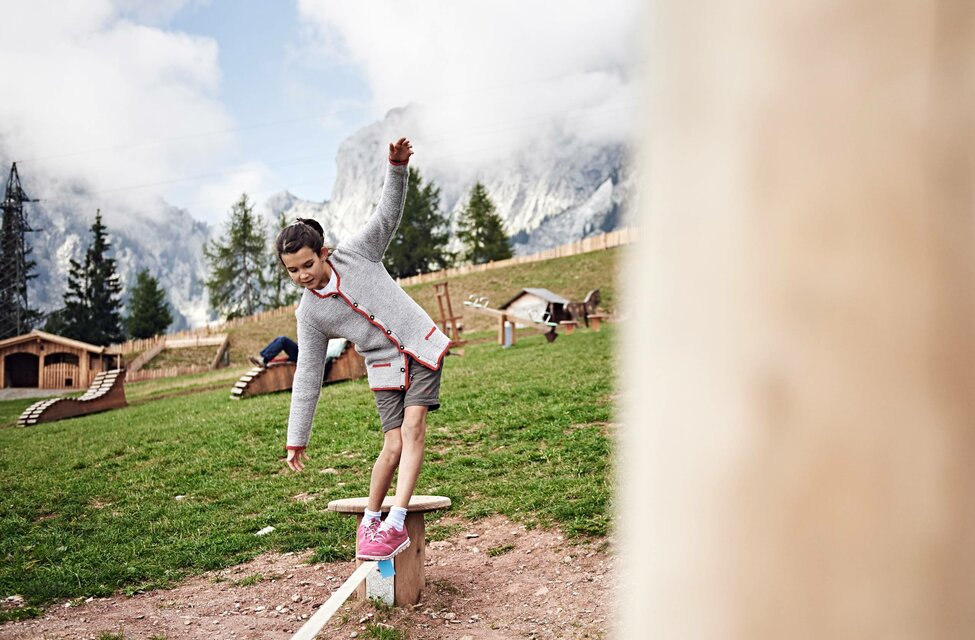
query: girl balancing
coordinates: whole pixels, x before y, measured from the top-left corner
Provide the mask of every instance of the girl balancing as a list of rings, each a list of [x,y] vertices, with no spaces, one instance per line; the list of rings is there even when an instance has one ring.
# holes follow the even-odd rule
[[[373,467],[367,509],[357,533],[357,557],[366,560],[388,560],[410,546],[404,522],[423,459],[427,412],[438,409],[442,360],[451,342],[424,310],[394,282],[381,260],[401,220],[406,194],[408,161],[413,152],[410,140],[403,138],[389,145],[389,160],[380,201],[364,226],[330,252],[324,245],[322,226],[314,220],[301,219],[281,231],[276,241],[277,254],[294,282],[305,289],[296,312],[299,357],[294,378],[287,437],[287,464],[295,471],[303,470],[313,419],[320,392],[328,339],[341,337],[352,341],[364,359],[382,426],[384,445]],[[380,522],[382,504],[398,466],[394,503],[385,521]]]

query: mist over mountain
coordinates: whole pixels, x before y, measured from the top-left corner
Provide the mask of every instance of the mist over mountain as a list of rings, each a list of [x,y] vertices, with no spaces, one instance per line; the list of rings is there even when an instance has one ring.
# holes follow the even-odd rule
[[[28,283],[28,299],[31,307],[48,313],[62,306],[71,260],[82,261],[91,239],[90,228],[97,210],[101,209],[111,247],[108,255],[116,260],[116,267],[123,286],[123,302],[127,302],[128,292],[134,284],[139,270],[147,268],[166,292],[174,317],[173,330],[205,324],[208,319],[203,248],[210,231],[207,225],[194,219],[188,212],[160,201],[136,204],[123,198],[98,197],[78,182],[64,181],[31,171],[28,166],[17,166],[22,185],[28,196],[40,201],[24,204],[28,223],[33,231],[27,234],[27,242],[31,250],[30,258],[36,262],[35,277]],[[0,155],[3,186],[8,178],[11,163]]]
[[[330,201],[322,203],[310,202],[282,192],[265,203],[268,215],[285,214],[287,218],[312,217],[323,223],[328,241],[334,243],[349,235],[368,218],[381,190],[388,142],[406,134],[412,139],[416,153],[411,162],[426,182],[433,181],[441,190],[441,205],[448,214],[454,229],[472,186],[480,180],[496,205],[517,254],[528,254],[626,226],[627,207],[633,183],[626,150],[622,143],[592,139],[568,129],[545,125],[525,136],[519,145],[458,152],[453,142],[447,144],[427,117],[422,106],[412,105],[390,111],[383,120],[357,131],[340,146],[337,156],[337,176]]]
[[[341,144],[337,154],[338,172],[329,202],[310,202],[283,191],[257,204],[257,211],[266,218],[270,238],[275,235],[278,215],[315,218],[323,224],[327,242],[333,245],[359,228],[371,213],[379,196],[384,175],[388,142],[409,134],[417,151],[411,162],[426,182],[432,181],[441,189],[441,207],[447,212],[456,238],[456,224],[473,184],[480,180],[496,205],[517,254],[528,254],[625,226],[634,181],[627,150],[622,143],[588,138],[582,133],[550,125],[540,126],[515,144],[457,151],[463,141],[447,140],[420,105],[391,110],[384,119],[357,131]],[[147,268],[165,290],[175,318],[171,330],[201,326],[213,319],[205,287],[206,263],[203,250],[208,239],[223,232],[223,224],[212,227],[160,199],[147,199],[93,193],[81,180],[61,179],[32,171],[29,165],[18,166],[25,192],[40,201],[26,204],[27,219],[34,231],[27,235],[38,276],[28,284],[30,305],[47,313],[62,306],[71,259],[82,260],[90,239],[90,229],[96,210],[101,209],[126,297],[140,269]],[[4,185],[11,163],[0,153]]]

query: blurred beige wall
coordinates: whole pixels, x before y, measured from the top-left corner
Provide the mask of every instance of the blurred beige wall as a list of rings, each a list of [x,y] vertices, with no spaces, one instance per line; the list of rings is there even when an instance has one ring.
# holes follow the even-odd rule
[[[658,0],[647,20],[647,80],[640,241],[626,263],[627,321],[621,343],[624,429],[620,449],[621,637],[634,639],[975,638],[975,26],[975,1],[851,0],[736,1]]]

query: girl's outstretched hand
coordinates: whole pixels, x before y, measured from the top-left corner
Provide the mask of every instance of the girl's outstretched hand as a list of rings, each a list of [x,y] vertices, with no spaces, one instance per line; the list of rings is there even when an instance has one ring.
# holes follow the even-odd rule
[[[402,163],[408,161],[413,152],[411,143],[407,138],[403,137],[398,140],[397,142],[389,144],[389,160],[393,162]]]
[[[299,472],[304,469],[304,461],[308,459],[308,457],[304,449],[295,450],[290,448],[287,452],[287,465],[294,471]]]

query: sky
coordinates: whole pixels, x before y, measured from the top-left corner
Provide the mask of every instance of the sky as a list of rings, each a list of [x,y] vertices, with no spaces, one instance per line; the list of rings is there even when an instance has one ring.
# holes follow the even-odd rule
[[[0,103],[0,158],[15,161],[30,196],[53,200],[79,185],[110,209],[115,203],[152,213],[163,200],[212,225],[220,224],[242,191],[258,202],[283,189],[313,202],[329,199],[336,174],[336,152],[344,139],[399,106],[422,104],[428,117],[424,140],[413,140],[418,154],[443,161],[496,161],[548,127],[570,127],[582,136],[609,139],[627,138],[635,101],[637,0],[530,2],[505,0],[473,4],[451,0],[348,2],[317,0],[111,0],[6,2],[0,27],[0,63],[7,87]]]

